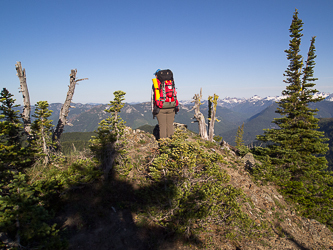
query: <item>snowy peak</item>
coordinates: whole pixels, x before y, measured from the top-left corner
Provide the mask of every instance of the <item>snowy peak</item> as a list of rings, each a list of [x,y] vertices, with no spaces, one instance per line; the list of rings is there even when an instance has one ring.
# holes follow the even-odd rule
[[[219,99],[219,101],[221,101],[225,103],[229,103],[232,104],[237,103],[241,103],[247,100],[244,98],[228,97],[223,98],[225,99]]]
[[[325,98],[325,101],[333,101],[333,94],[331,94],[323,92],[318,92],[314,94],[313,97],[314,98],[322,97]]]
[[[230,108],[243,104],[262,105],[265,103],[270,103],[277,102],[284,98],[283,96],[271,96],[265,97],[263,98],[257,95],[255,95],[247,99],[245,98],[231,97],[227,97],[218,100],[218,106],[229,108]],[[313,95],[313,98],[324,97],[326,102],[327,101],[333,101],[333,94],[326,93],[322,92],[318,92]],[[187,105],[191,104],[192,100],[189,100],[185,101],[178,101],[183,105]],[[202,100],[203,104],[207,104],[208,100]]]
[[[255,95],[250,98],[246,99],[247,98],[238,98],[232,97],[234,98],[227,97],[223,99],[219,99],[218,104],[220,106],[228,108],[232,108],[237,106],[250,105],[255,105],[262,106],[267,104],[268,103],[270,104],[274,102],[279,100],[279,97],[267,97],[263,98],[257,95]]]

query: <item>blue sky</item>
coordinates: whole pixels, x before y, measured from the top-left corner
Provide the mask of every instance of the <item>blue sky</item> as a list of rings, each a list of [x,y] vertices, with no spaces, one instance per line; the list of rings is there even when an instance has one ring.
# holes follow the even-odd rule
[[[283,74],[288,64],[284,50],[289,48],[289,27],[296,7],[299,12],[299,17],[304,21],[301,54],[306,58],[312,35],[316,37],[316,58],[315,77],[319,78],[316,87],[319,91],[333,93],[333,14],[333,0],[235,0],[231,1],[201,0],[140,1],[136,0],[90,1],[56,0],[52,1],[44,0],[0,0],[0,88],[6,87],[13,94],[18,103],[22,103],[22,95],[18,92],[19,82],[15,68],[16,61],[20,61],[26,70],[28,87],[32,104],[44,99],[50,103],[64,102],[68,88],[70,69],[78,69],[77,78],[90,78],[80,82],[75,91],[73,102],[90,103],[107,103],[113,99],[113,91],[122,90],[127,93],[125,97],[127,102],[141,102],[150,100],[151,80],[156,69],[169,69],[173,71],[180,100],[189,100],[203,88],[204,99],[215,93],[222,98],[229,97],[273,96],[280,95],[285,86]]]

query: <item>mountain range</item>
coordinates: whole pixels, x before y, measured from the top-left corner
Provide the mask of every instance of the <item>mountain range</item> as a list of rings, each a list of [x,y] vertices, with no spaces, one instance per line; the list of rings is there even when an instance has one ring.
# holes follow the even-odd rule
[[[260,98],[258,95],[247,99],[243,98],[235,98],[228,97],[218,100],[217,112],[216,115],[220,122],[215,123],[215,134],[222,136],[224,140],[233,145],[235,139],[237,128],[244,123],[244,133],[243,137],[245,144],[252,143],[258,134],[263,134],[263,129],[275,127],[272,120],[280,115],[275,112],[277,106],[276,102],[282,98],[281,96]],[[70,125],[65,126],[65,132],[90,132],[96,130],[100,121],[110,115],[104,110],[109,106],[106,104],[89,104],[73,103],[68,118]],[[122,118],[126,121],[126,125],[134,129],[139,128],[144,125],[155,126],[158,120],[152,117],[150,102],[144,102],[142,103],[130,104],[126,103],[120,114]],[[180,111],[175,117],[175,122],[186,124],[191,131],[198,132],[198,124],[192,120],[194,113],[192,109],[193,105],[192,101],[180,101]],[[317,93],[317,96],[321,96],[326,99],[321,102],[311,104],[310,108],[318,108],[317,118],[333,118],[333,94],[323,93]],[[54,112],[50,118],[56,126],[58,119],[62,103],[51,103],[48,108]],[[203,100],[199,110],[207,117],[208,113],[208,100]],[[32,114],[34,111],[34,107],[32,107]]]

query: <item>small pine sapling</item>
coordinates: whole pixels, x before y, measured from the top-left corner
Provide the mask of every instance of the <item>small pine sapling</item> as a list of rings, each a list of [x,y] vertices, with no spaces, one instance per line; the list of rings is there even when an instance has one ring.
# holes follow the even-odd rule
[[[105,174],[106,177],[112,168],[114,160],[120,147],[118,143],[121,136],[123,135],[125,127],[125,123],[119,114],[124,106],[123,102],[125,99],[124,97],[126,93],[122,91],[114,91],[114,100],[107,105],[111,106],[104,111],[111,114],[109,117],[101,121],[98,128],[95,132],[97,135],[93,137],[90,141],[91,145],[90,146],[91,150],[95,153],[96,157],[100,163]]]
[[[53,127],[52,122],[49,118],[53,111],[49,110],[48,107],[49,105],[47,101],[39,101],[36,105],[35,111],[33,116],[35,119],[31,126],[32,139],[32,143],[33,147],[36,151],[37,158],[44,157],[44,164],[46,165],[50,162],[51,153],[55,147],[55,143],[52,142],[52,129]]]
[[[249,152],[249,151],[248,147],[244,145],[243,135],[244,133],[244,122],[242,125],[238,127],[235,139],[236,147],[239,151],[240,155],[244,155]]]

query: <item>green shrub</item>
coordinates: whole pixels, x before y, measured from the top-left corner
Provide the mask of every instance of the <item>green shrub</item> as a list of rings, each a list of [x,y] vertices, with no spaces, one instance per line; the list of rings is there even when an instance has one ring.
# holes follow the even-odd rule
[[[152,164],[149,168],[149,174],[152,179],[153,192],[149,188],[142,196],[150,200],[154,205],[150,207],[149,213],[160,226],[167,228],[174,232],[183,234],[187,237],[195,237],[201,233],[209,231],[209,227],[213,225],[219,231],[224,232],[218,234],[222,237],[228,237],[229,239],[240,240],[255,235],[257,231],[252,229],[261,227],[250,219],[247,214],[242,212],[240,203],[246,201],[245,196],[241,189],[238,189],[229,184],[230,177],[225,170],[222,169],[219,164],[223,161],[223,157],[219,154],[203,147],[197,142],[188,142],[186,133],[181,132],[177,130],[171,139],[160,140],[159,156],[155,158]],[[242,233],[237,229],[242,227]]]

